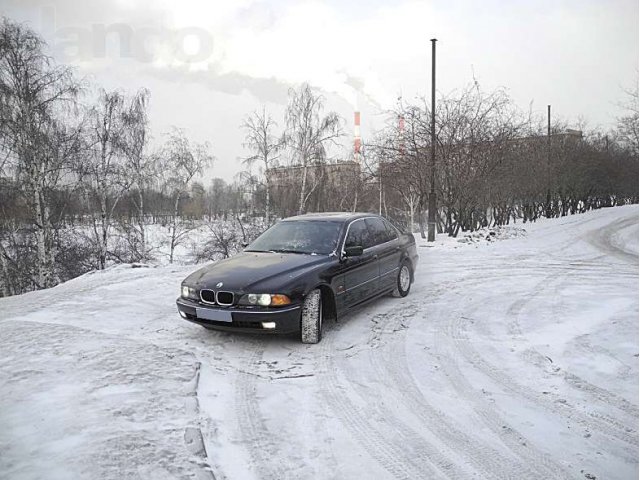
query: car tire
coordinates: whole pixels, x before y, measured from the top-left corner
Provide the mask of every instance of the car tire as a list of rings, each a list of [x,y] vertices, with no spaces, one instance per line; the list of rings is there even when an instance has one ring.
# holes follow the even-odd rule
[[[322,322],[323,318],[322,303],[322,297],[320,289],[315,289],[308,294],[305,299],[303,305],[301,317],[301,337],[302,343],[311,344],[315,344],[319,343],[322,337]]]
[[[401,264],[401,265],[398,271],[396,282],[396,287],[392,293],[394,297],[406,297],[410,291],[412,274],[410,264],[406,261]]]

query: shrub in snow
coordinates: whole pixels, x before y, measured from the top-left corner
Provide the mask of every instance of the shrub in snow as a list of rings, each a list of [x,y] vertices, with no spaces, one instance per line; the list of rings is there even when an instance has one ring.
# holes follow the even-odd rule
[[[521,237],[526,235],[526,231],[524,228],[512,226],[499,226],[497,227],[483,228],[474,232],[467,233],[461,238],[457,240],[460,243],[468,243],[490,242],[507,239]]]
[[[263,219],[255,220],[247,220],[239,217],[232,221],[216,220],[206,223],[204,227],[204,237],[199,240],[192,240],[191,245],[191,258],[195,263],[199,263],[207,261],[214,261],[230,257],[242,250],[246,244],[250,243],[265,230],[265,225]]]

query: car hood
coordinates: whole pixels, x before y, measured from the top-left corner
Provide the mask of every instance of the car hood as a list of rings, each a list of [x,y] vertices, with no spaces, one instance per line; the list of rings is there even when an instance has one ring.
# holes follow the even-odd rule
[[[185,283],[200,288],[207,288],[244,293],[287,293],[283,289],[288,288],[300,276],[316,267],[329,261],[328,256],[263,252],[243,252],[235,256],[215,263],[202,268],[193,273],[185,279]],[[223,284],[218,287],[219,282]]]

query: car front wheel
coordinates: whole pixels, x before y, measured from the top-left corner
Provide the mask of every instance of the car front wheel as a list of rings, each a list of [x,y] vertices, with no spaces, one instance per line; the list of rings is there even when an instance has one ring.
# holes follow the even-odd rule
[[[315,289],[307,295],[304,301],[301,318],[301,337],[302,343],[315,344],[320,342],[322,335],[322,319],[323,315],[322,308],[322,299],[320,289]]]
[[[393,292],[393,296],[398,297],[406,297],[410,291],[411,285],[411,269],[408,263],[405,261],[401,266],[398,272],[397,281],[396,287]]]

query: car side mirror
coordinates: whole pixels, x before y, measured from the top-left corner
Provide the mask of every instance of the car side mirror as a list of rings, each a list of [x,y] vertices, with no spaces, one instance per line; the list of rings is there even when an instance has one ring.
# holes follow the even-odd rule
[[[351,246],[349,247],[345,247],[345,257],[351,257],[360,256],[363,254],[363,250],[364,250],[362,246]]]

